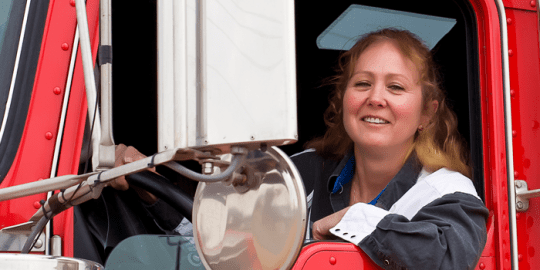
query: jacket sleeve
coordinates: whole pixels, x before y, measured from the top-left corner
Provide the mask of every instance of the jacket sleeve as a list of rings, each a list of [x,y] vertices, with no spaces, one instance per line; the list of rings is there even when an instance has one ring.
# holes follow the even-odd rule
[[[411,188],[396,202],[392,205],[388,211],[375,206],[359,203],[352,206],[338,224],[330,230],[334,235],[358,245],[372,260],[385,269],[474,269],[478,261],[487,239],[486,222],[489,212],[477,195],[471,181],[463,175],[443,168],[424,177],[420,177],[416,184]]]
[[[399,214],[395,214],[371,205],[360,203],[351,207],[338,225],[331,229],[332,233],[359,246],[372,260],[385,269],[474,269],[477,263],[486,242],[486,220],[489,213],[481,200],[469,194],[456,192],[437,199],[420,209],[412,219]]]

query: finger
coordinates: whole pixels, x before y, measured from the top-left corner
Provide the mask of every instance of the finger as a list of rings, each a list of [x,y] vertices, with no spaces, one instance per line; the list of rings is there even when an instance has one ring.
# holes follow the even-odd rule
[[[129,146],[124,153],[124,161],[125,163],[129,163],[135,161],[145,158],[146,158],[146,156],[142,154],[135,148],[131,146]]]
[[[111,187],[112,187],[115,189],[125,191],[129,189],[129,185],[127,182],[127,181],[124,176],[121,176],[109,182]]]
[[[319,220],[314,223],[312,232],[315,239],[321,240],[330,239],[336,239],[337,237],[333,235],[330,231],[330,229],[336,226],[341,220],[350,207],[347,207],[326,217]]]
[[[128,146],[124,154],[124,163],[122,164],[125,164],[140,160],[146,158],[146,156],[141,153],[135,148],[131,146]],[[154,172],[156,171],[155,168],[149,168],[150,171]]]
[[[116,146],[115,151],[115,163],[114,167],[118,167],[123,165],[125,164],[124,159],[126,151],[128,148],[125,144],[120,144]],[[126,180],[124,176],[122,176],[115,179],[111,181],[107,184],[115,189],[124,191],[128,189],[129,185]]]
[[[115,160],[119,160],[117,159],[124,153],[127,148],[127,146],[123,144],[120,144],[116,146],[115,151]]]

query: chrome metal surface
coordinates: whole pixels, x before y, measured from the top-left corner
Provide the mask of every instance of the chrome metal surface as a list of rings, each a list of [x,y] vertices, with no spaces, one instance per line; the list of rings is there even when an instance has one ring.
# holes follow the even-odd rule
[[[158,0],[158,116],[160,120],[158,127],[158,151],[179,147],[187,147],[203,149],[207,147],[219,148],[223,153],[229,153],[231,145],[243,144],[252,145],[251,149],[259,148],[262,142],[271,146],[291,143],[297,141],[295,43],[294,1],[282,0],[271,1],[257,0],[235,2],[219,0],[196,1],[192,0]]]
[[[50,191],[64,189],[70,187],[83,181],[96,173],[92,172],[87,174],[77,175],[65,175],[42,180],[4,188],[0,189],[0,201],[4,201],[27,196],[33,195]]]
[[[526,181],[522,180],[515,180],[516,204],[516,211],[520,212],[524,212],[528,210],[529,206],[529,199],[531,198],[540,197],[540,189],[532,190],[528,190],[528,185]]]
[[[0,264],[2,269],[19,270],[56,270],[60,269],[65,270],[104,270],[105,268],[99,264],[88,260],[70,258],[66,257],[62,257],[42,255],[18,254],[0,254]]]
[[[77,17],[77,25],[79,33],[82,60],[84,77],[88,106],[88,115],[89,119],[95,119],[93,123],[92,144],[92,163],[94,171],[100,164],[100,157],[99,153],[100,147],[101,126],[100,115],[96,105],[97,93],[93,68],[93,58],[92,58],[90,41],[88,24],[85,1],[83,0],[75,0]]]
[[[244,185],[220,182],[216,183],[199,183],[195,197],[193,214],[194,236],[200,257],[207,269],[236,269],[289,269],[295,261],[303,242],[307,220],[307,213],[306,198],[303,185],[298,171],[287,156],[277,148],[273,147],[264,152],[251,150],[247,157],[243,173],[249,176]],[[225,155],[223,159],[230,158],[230,155]]]
[[[101,131],[99,155],[100,155],[98,168],[99,170],[113,168],[115,163],[115,145],[113,137],[112,124],[112,63],[100,63],[101,75],[101,102],[100,106],[101,122]],[[100,46],[108,46],[112,45],[111,10],[111,4],[110,0],[100,0]]]
[[[28,221],[23,223],[10,226],[4,228],[0,230],[0,235],[1,233],[14,234],[23,234],[28,235],[32,232],[32,228],[38,220],[32,218]]]
[[[28,237],[28,234],[8,233],[2,230],[0,233],[0,251],[5,252],[5,251],[16,252],[20,252],[22,249]],[[37,252],[45,252],[45,245],[42,244],[46,241],[45,235],[41,234],[37,241],[35,247],[30,251]],[[42,245],[37,245],[39,241]]]
[[[59,193],[58,198],[54,203],[70,206],[77,205],[91,199],[95,199],[99,197],[103,188],[112,180],[120,176],[139,172],[151,167],[173,161],[208,159],[215,158],[211,155],[194,149],[174,149],[165,151],[146,158],[111,169],[85,176],[87,180],[78,185],[73,186]],[[50,213],[51,210],[50,201],[48,201],[29,219],[34,222],[38,221],[45,213]],[[34,223],[25,223],[9,227],[19,230],[26,229]],[[67,203],[63,198],[69,198],[72,200]],[[24,189],[28,189],[27,185]]]
[[[208,119],[207,106],[209,105],[207,101],[208,91],[207,80],[207,68],[206,61],[207,55],[206,50],[207,44],[207,40],[205,36],[207,32],[207,11],[206,13],[207,4],[208,0],[198,0],[196,4],[196,36],[197,34],[196,43],[196,90],[197,111],[196,109],[197,120],[196,127],[198,140],[197,145],[201,145],[204,140],[204,145],[208,144],[208,140],[206,140],[208,136]]]
[[[174,16],[174,13],[188,15],[186,10],[187,5],[185,0],[157,0],[157,28],[158,58],[157,65],[158,73],[157,88],[158,116],[160,120],[158,123],[158,150],[162,151],[174,148],[175,142],[178,140],[180,145],[187,145],[187,136],[174,137],[175,131],[178,128],[181,134],[188,134],[186,121],[175,123],[175,114],[179,114],[181,119],[188,119],[187,112],[188,111],[187,104],[181,103],[186,101],[187,97],[187,83],[186,72],[173,73],[176,68],[181,69],[187,63],[186,54],[187,36],[190,31],[186,27],[187,16]],[[179,39],[186,41],[174,43],[175,36]],[[171,89],[177,89],[176,93]]]
[[[51,243],[51,248],[50,246],[51,254],[51,255],[56,256],[62,256],[62,240],[60,236],[56,235],[55,235],[53,236],[52,236],[50,241]]]
[[[495,1],[499,15],[499,22],[501,38],[501,46],[503,87],[504,95],[505,117],[506,149],[507,177],[508,195],[508,204],[511,242],[512,258],[512,268],[515,270],[519,269],[517,243],[516,205],[514,173],[512,131],[511,102],[509,65],[508,52],[508,36],[506,14],[504,4],[502,0],[497,0]]]

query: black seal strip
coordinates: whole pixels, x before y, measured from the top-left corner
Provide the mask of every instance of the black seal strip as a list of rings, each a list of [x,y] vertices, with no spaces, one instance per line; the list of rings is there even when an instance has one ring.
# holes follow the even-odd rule
[[[94,180],[93,185],[93,187],[95,187],[99,184],[101,180],[100,177],[103,172],[102,170],[97,176],[97,178],[98,179]]]
[[[153,155],[152,155],[150,163],[147,164],[149,168],[151,168],[155,167],[155,165],[154,160],[157,153]]]
[[[98,54],[98,61],[100,66],[105,64],[110,63],[112,64],[112,46],[110,45],[102,45],[99,47]]]

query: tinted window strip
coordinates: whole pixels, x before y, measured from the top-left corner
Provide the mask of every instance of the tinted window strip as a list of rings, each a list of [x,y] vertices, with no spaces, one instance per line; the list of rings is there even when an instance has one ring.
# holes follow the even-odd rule
[[[26,5],[26,1],[13,1],[10,16],[5,33],[2,49],[0,52],[0,105],[0,125],[2,123],[5,111],[7,99],[9,94],[10,88],[17,52]]]
[[[5,132],[2,140],[0,144],[0,155],[2,159],[0,162],[0,184],[10,168],[18,149],[26,120],[29,105],[35,80],[36,68],[38,63],[42,40],[43,33],[49,5],[49,0],[42,1],[32,1],[28,16],[26,30],[19,63],[19,67],[12,99],[12,104],[9,113],[9,118],[7,119]]]

